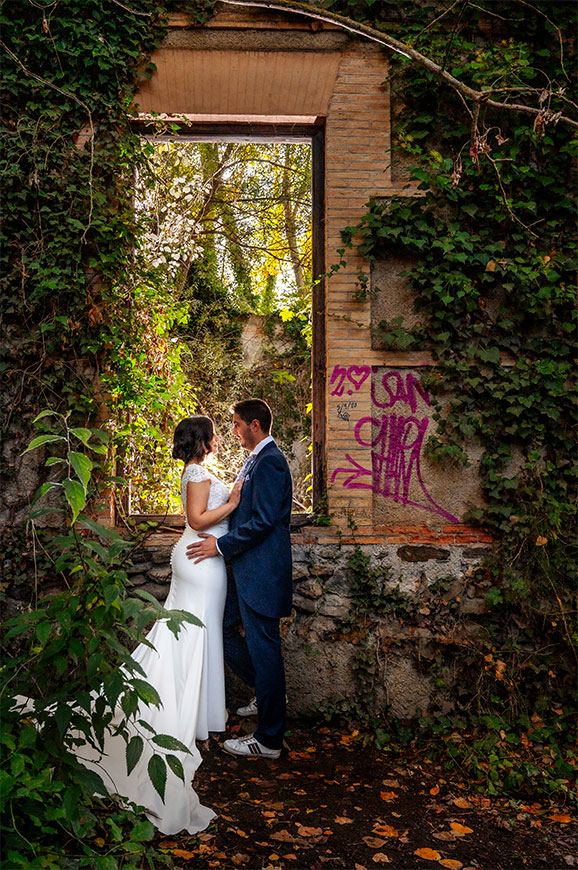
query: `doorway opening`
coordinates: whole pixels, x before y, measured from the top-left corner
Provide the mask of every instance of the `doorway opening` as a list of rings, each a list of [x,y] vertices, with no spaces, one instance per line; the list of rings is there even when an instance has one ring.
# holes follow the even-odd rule
[[[232,436],[229,407],[234,400],[254,395],[267,400],[274,413],[274,436],[288,458],[294,478],[294,513],[311,513],[322,493],[324,402],[319,400],[324,355],[323,242],[322,222],[323,128],[258,130],[188,129],[177,133],[147,135],[148,167],[136,182],[135,205],[143,230],[137,243],[142,266],[163,273],[163,296],[173,308],[170,332],[165,338],[166,352],[178,383],[178,401],[164,408],[161,394],[157,408],[141,409],[139,420],[131,419],[131,428],[141,430],[125,457],[123,471],[130,484],[124,513],[142,519],[167,518],[180,513],[178,464],[170,459],[173,426],[186,414],[201,413],[213,418],[221,441],[219,456],[209,459],[219,477],[232,483],[246,456]]]

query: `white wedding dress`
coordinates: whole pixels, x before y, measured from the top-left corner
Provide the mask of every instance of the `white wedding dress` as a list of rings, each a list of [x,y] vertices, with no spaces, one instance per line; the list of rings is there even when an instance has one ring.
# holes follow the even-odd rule
[[[222,621],[226,592],[226,571],[224,561],[219,555],[196,564],[186,556],[186,546],[200,538],[186,521],[184,532],[171,553],[172,580],[165,608],[189,611],[203,621],[204,627],[183,623],[177,639],[161,618],[146,636],[155,649],[142,644],[131,654],[146,674],[146,681],[156,689],[162,700],[161,708],[141,704],[134,720],[143,719],[159,734],[167,734],[178,739],[190,749],[190,754],[172,751],[183,763],[185,783],[168,768],[164,803],[150,781],[147,766],[153,751],[162,754],[162,750],[150,743],[151,732],[137,724],[128,723],[131,734],[140,734],[146,742],[143,754],[131,773],[127,776],[125,739],[107,732],[104,756],[85,745],[77,750],[80,761],[100,774],[108,791],[144,807],[147,817],[163,834],[174,834],[184,830],[193,834],[205,829],[216,814],[209,808],[201,805],[192,785],[194,774],[202,760],[194,741],[207,739],[209,731],[224,731],[226,719],[222,630]],[[207,511],[225,504],[229,498],[228,488],[201,465],[191,464],[184,469],[181,484],[181,498],[186,515],[187,483],[211,480]],[[227,531],[228,523],[226,519],[205,531],[218,537]]]

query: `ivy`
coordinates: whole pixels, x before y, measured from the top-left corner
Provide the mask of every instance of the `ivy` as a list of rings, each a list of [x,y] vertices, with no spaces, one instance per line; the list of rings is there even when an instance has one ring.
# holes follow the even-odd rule
[[[511,680],[479,668],[485,657],[474,652],[462,662],[469,669],[469,690],[459,703],[461,710],[478,711],[477,721],[461,717],[462,727],[475,726],[474,748],[468,743],[470,757],[482,752],[486,714],[510,730],[524,708],[526,717],[538,712],[548,733],[565,741],[556,710],[574,709],[577,632],[573,600],[576,504],[575,420],[576,406],[576,259],[575,200],[572,174],[577,144],[570,132],[555,125],[531,127],[526,116],[492,110],[472,111],[424,71],[392,57],[392,95],[397,118],[392,159],[394,171],[410,166],[408,181],[412,195],[371,201],[360,224],[343,231],[344,242],[371,260],[407,255],[412,264],[403,274],[413,295],[413,315],[380,322],[375,333],[384,348],[430,351],[434,362],[422,381],[433,397],[437,430],[426,446],[432,460],[463,463],[466,473],[480,473],[485,505],[471,510],[469,519],[493,535],[493,552],[475,574],[484,587],[490,612],[483,620],[486,636],[480,650],[495,658],[497,649]],[[511,88],[550,86],[571,97],[568,75],[573,47],[553,39],[576,13],[565,4],[470,4],[465,2],[459,15],[436,23],[426,5],[419,4],[395,23],[397,32],[476,87],[498,81]],[[483,453],[479,468],[470,467],[468,453],[473,444]],[[507,29],[499,15],[508,11]]]

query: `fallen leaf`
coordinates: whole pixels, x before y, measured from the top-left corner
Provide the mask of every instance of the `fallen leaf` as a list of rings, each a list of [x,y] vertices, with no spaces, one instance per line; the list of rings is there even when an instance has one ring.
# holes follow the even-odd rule
[[[309,827],[298,825],[298,835],[305,838],[321,836],[324,833],[322,828],[317,828]]]
[[[441,857],[441,853],[434,850],[426,847],[427,848],[421,848],[414,851],[414,854],[426,860],[433,860],[438,861]]]
[[[455,832],[456,835],[461,836],[473,833],[473,829],[456,822],[451,822],[450,825],[451,829]]]
[[[440,791],[439,786],[435,786],[435,787],[430,788],[429,793],[432,795],[437,795],[439,792]]]
[[[290,853],[283,856],[285,860],[297,860],[297,855],[293,853]]]
[[[384,779],[382,782],[383,785],[390,788],[400,788],[399,780],[395,779]]]
[[[281,842],[287,842],[292,843],[297,842],[295,838],[290,832],[286,830],[282,830],[274,833],[270,835],[270,839]]]
[[[271,819],[276,817],[276,812],[272,811],[262,810],[262,815],[267,818]]]
[[[175,849],[171,852],[175,857],[182,858],[186,860],[192,859],[197,857],[197,853],[181,849]]]
[[[367,870],[367,868],[363,865],[356,863],[355,862],[354,868],[355,866],[355,870]]]
[[[362,838],[366,845],[373,849],[377,849],[382,847],[386,842],[385,840],[375,837],[366,836]]]
[[[553,814],[546,817],[551,820],[562,824],[566,824],[572,821],[570,814]]]
[[[237,865],[246,863],[250,861],[250,856],[244,853],[236,853],[231,859],[233,863]]]
[[[464,798],[459,797],[453,800],[454,805],[458,807],[459,808],[464,809],[471,808],[471,804],[468,800]]]
[[[377,852],[379,853],[374,854],[372,858],[372,860],[376,863],[390,863],[390,860],[387,855],[381,852]]]
[[[399,796],[394,792],[390,791],[383,791],[385,792],[380,792],[380,798],[385,801],[390,801],[395,799]]]
[[[336,817],[334,820],[336,824],[342,825],[351,824],[353,823],[353,819],[347,817],[339,816],[341,817]]]
[[[436,839],[448,842],[452,842],[456,839],[456,835],[452,832],[448,831],[440,831],[442,832],[437,832],[432,835]]]
[[[386,824],[379,824],[374,826],[372,832],[383,836],[392,837],[398,837],[398,830],[393,827]]]
[[[463,866],[462,862],[456,859],[447,858],[438,860],[441,865],[449,870],[460,870]]]
[[[248,838],[249,835],[247,833],[240,829],[235,827],[230,827],[229,830],[235,833],[239,836],[243,838]]]

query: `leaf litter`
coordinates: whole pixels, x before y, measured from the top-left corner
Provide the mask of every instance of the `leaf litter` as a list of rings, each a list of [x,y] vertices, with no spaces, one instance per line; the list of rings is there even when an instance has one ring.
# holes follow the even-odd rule
[[[291,749],[275,761],[235,758],[222,751],[223,734],[211,739],[203,753],[203,762],[194,782],[201,801],[214,808],[219,815],[207,831],[193,837],[185,834],[158,838],[158,846],[170,856],[175,868],[212,868],[224,870],[234,867],[306,870],[332,868],[363,870],[388,865],[405,868],[444,867],[448,870],[476,870],[487,867],[496,870],[541,866],[569,866],[567,858],[578,851],[577,825],[565,807],[546,802],[509,801],[476,793],[474,784],[440,769],[416,752],[397,756],[377,749],[357,731],[332,729],[323,725],[294,727],[288,739]]]

